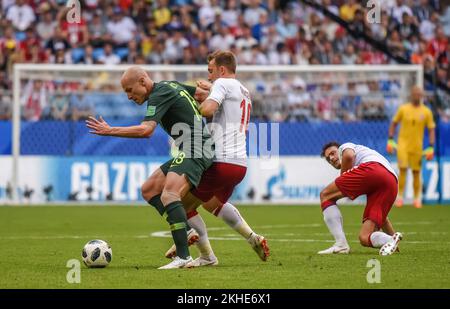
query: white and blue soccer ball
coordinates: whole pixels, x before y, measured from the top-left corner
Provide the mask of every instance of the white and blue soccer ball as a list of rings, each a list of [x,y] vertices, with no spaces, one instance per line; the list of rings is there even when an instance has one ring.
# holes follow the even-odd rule
[[[102,268],[108,266],[112,259],[112,250],[110,245],[106,241],[95,239],[97,240],[92,240],[87,243],[84,247],[82,251],[82,258],[85,265],[90,268]]]

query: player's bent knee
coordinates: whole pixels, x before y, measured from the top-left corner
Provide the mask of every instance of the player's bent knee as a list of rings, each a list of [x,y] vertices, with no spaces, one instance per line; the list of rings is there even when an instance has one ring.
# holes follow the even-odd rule
[[[326,187],[325,189],[323,189],[320,193],[320,198],[321,204],[326,201],[329,199],[327,199],[328,193],[328,191]]]
[[[155,196],[159,194],[161,194],[161,189],[158,190],[158,186],[152,182],[145,182],[141,187],[141,194],[144,200],[147,201],[148,201]]]
[[[181,202],[181,198],[179,194],[176,192],[165,190],[164,189],[161,195],[161,202],[162,202],[164,206],[166,206],[174,202],[179,201]]]
[[[371,245],[369,237],[370,237],[370,234],[362,233],[360,233],[359,238],[360,244],[363,246],[368,247],[372,247],[372,245]]]

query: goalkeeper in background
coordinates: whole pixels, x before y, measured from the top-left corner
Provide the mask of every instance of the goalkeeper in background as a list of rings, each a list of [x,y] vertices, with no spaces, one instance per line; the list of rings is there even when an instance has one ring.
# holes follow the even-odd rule
[[[406,180],[407,169],[411,167],[413,175],[414,200],[413,204],[415,208],[422,208],[421,193],[421,174],[422,156],[425,156],[426,160],[432,160],[434,155],[435,134],[434,130],[435,124],[431,110],[423,104],[423,90],[418,86],[414,86],[411,91],[411,101],[400,106],[395,115],[389,128],[389,137],[387,145],[387,152],[392,154],[397,150],[398,167],[400,171],[399,176],[399,187],[398,196],[395,204],[398,208],[403,206],[403,196]],[[424,133],[424,128],[428,128],[429,134],[429,146],[424,150],[422,150]],[[400,129],[398,137],[398,145],[394,139],[396,128],[400,122]]]

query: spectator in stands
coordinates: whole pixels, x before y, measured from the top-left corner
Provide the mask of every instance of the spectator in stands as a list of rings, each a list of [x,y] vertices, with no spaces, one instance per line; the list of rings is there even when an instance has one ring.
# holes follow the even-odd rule
[[[164,51],[164,42],[160,40],[156,39],[153,40],[153,45],[151,51],[147,57],[147,61],[151,64],[164,64],[168,63],[165,60],[163,55]]]
[[[449,41],[444,32],[442,26],[437,26],[435,32],[435,38],[430,41],[429,40],[428,49],[428,53],[435,59],[442,53],[446,50],[448,42]]]
[[[12,98],[11,96],[4,93],[3,92],[0,96],[0,121],[5,120],[10,120],[11,118],[11,114]]]
[[[360,119],[361,110],[361,103],[362,99],[360,95],[357,94],[355,82],[349,82],[347,90],[346,89],[345,94],[339,101],[339,107],[337,111],[337,116],[342,120],[346,122],[356,121],[356,120]]]
[[[126,47],[129,41],[134,38],[137,30],[136,25],[133,20],[129,17],[124,15],[122,9],[119,7],[115,7],[113,10],[113,16],[111,21],[107,22],[106,27],[109,35],[114,43],[115,47]]]
[[[227,26],[231,28],[231,33],[233,33],[233,29],[237,27],[238,23],[238,18],[239,12],[238,12],[236,0],[228,0],[225,5],[225,9],[222,13],[222,20]]]
[[[218,4],[218,0],[207,0],[202,2],[202,4],[198,12],[198,18],[201,30],[202,29],[206,29],[209,25],[213,23],[216,15],[220,15],[222,11],[221,7]]]
[[[89,38],[89,42],[94,48],[103,47],[104,43],[109,39],[109,37],[106,25],[104,21],[101,17],[101,13],[99,12],[95,12],[88,26],[88,30],[90,35]]]
[[[171,21],[171,12],[169,8],[168,7],[168,1],[166,0],[157,0],[156,3],[156,8],[153,12],[153,17],[155,20],[157,29],[158,28],[162,28]]]
[[[35,14],[32,8],[27,4],[25,0],[16,0],[14,5],[10,6],[7,12],[6,19],[10,20],[15,29],[19,31],[24,31],[31,26],[31,24],[36,20]]]
[[[70,102],[70,113],[73,121],[85,120],[90,116],[95,114],[94,106],[93,102],[88,94],[89,90],[88,86],[84,87],[80,83],[79,91],[70,95],[69,104]]]
[[[23,62],[22,56],[23,56],[18,45],[17,46],[16,40],[7,40],[4,42],[4,46],[2,54],[3,62],[4,62],[2,66],[3,66],[5,71],[6,71],[8,77],[12,77],[13,70],[13,66],[15,63],[19,63]]]
[[[236,42],[236,46],[240,51],[247,50],[247,51],[251,49],[251,47],[259,43],[257,41],[252,35],[251,30],[247,25],[243,29],[243,35],[238,38]]]
[[[340,13],[340,17],[346,21],[351,21],[354,19],[355,13],[360,7],[356,0],[347,0],[349,1],[345,1],[344,5],[341,6],[339,11]]]
[[[342,63],[347,65],[351,65],[355,64],[357,57],[357,56],[355,53],[355,49],[353,44],[350,44],[346,46],[345,51],[342,57]]]
[[[230,33],[228,27],[224,26],[219,29],[218,33],[214,34],[209,41],[209,50],[221,50],[219,49],[228,50],[235,42],[235,38]]]
[[[98,58],[98,62],[102,64],[113,65],[119,64],[121,61],[120,57],[114,53],[112,44],[108,43],[104,45],[104,53]]]
[[[47,105],[47,91],[46,87],[43,87],[43,83],[39,80],[29,81],[25,87],[20,100],[23,109],[22,116],[25,120],[30,121],[38,121]]]
[[[87,44],[84,49],[84,53],[82,57],[80,58],[79,63],[86,64],[92,64],[96,63],[96,61],[93,54],[94,50],[92,45],[88,44]]]
[[[331,94],[332,84],[327,82],[320,85],[320,90],[316,94],[317,98],[316,107],[316,114],[318,118],[324,121],[331,121],[335,119],[335,110]]]
[[[375,81],[370,81],[367,83],[369,88],[370,94],[369,96],[364,96],[362,100],[361,111],[361,115],[363,120],[383,120],[387,118],[384,111],[384,98],[382,94],[379,90],[379,84]]]
[[[177,30],[170,38],[165,41],[165,46],[163,54],[164,59],[167,63],[176,64],[180,64],[182,61],[184,48],[188,47],[189,43],[186,38],[185,39],[181,30]]]
[[[288,109],[288,121],[310,121],[313,117],[313,109],[310,94],[306,90],[306,84],[304,80],[300,77],[296,77],[292,83],[292,89],[288,93],[287,97]]]
[[[411,16],[413,15],[412,10],[410,7],[405,4],[404,5],[404,0],[396,0],[396,6],[392,8],[391,12],[389,12],[389,13],[398,24],[401,24],[403,19],[403,16],[405,13]]]
[[[56,89],[54,94],[50,96],[50,101],[49,99],[50,107],[50,113],[51,119],[63,121],[67,119],[68,114],[69,110],[69,98],[67,94],[64,90],[63,87],[63,83],[59,83]]]
[[[241,64],[259,63],[264,64],[381,64],[396,61],[388,59],[385,53],[375,48],[362,38],[354,38],[342,27],[322,13],[298,1],[224,0],[160,0],[149,3],[145,0],[104,1],[92,0],[86,2],[82,14],[85,19],[82,24],[68,24],[64,17],[67,9],[63,0],[47,1],[31,1],[30,12],[24,1],[4,1],[0,14],[0,69],[7,72],[6,77],[10,83],[12,64],[25,61],[36,63],[71,63],[72,59],[78,63],[94,63],[93,48],[103,48],[106,42],[111,42],[117,55],[125,62],[161,64],[175,63],[192,64],[201,64],[211,50],[222,48],[233,49]],[[424,71],[435,79],[448,84],[448,58],[448,37],[450,33],[450,7],[446,8],[444,3],[434,0],[382,0],[381,23],[366,24],[363,13],[366,2],[321,0],[316,1],[350,22],[349,26],[358,32],[364,32],[376,40],[394,55],[424,66]],[[19,19],[28,23],[34,27],[39,39],[37,44],[22,30],[17,27]],[[442,93],[431,80],[425,79],[427,89]],[[340,104],[342,97],[336,98],[331,99],[335,109]],[[19,7],[29,17],[12,14]],[[45,46],[45,53],[39,47],[40,43]],[[263,97],[260,101],[265,103],[269,100]],[[398,97],[398,89],[392,95]],[[37,16],[37,21],[29,16]],[[337,91],[333,86],[330,91]]]
[[[411,37],[412,36],[417,36],[419,31],[417,25],[414,23],[413,16],[412,16],[405,12],[402,17],[402,23],[401,23],[397,26],[395,30],[398,31],[399,34],[402,39],[405,40]]]
[[[55,31],[57,27],[57,22],[54,20],[52,12],[48,3],[44,3],[39,7],[41,8],[41,12],[39,16],[39,21],[36,27],[36,31],[38,35],[44,42],[44,44],[51,40],[55,33]]]
[[[46,43],[45,48],[50,51],[48,52],[51,54],[56,54],[57,49],[61,49],[61,45],[63,50],[65,51],[69,51],[70,47],[70,45],[66,38],[66,35],[59,26],[55,30],[55,35]]]
[[[363,9],[357,9],[354,14],[354,17],[351,24],[350,23],[350,28],[358,34],[363,34],[370,31],[370,30],[371,29],[366,26],[366,20],[365,16],[364,11]]]
[[[266,55],[262,52],[260,45],[256,44],[251,48],[251,60],[249,64],[256,65],[266,65],[268,64],[268,60]]]
[[[268,64],[273,65],[287,65],[291,64],[291,54],[288,49],[286,45],[283,43],[278,43],[276,50],[270,51],[269,51],[267,59]]]
[[[389,36],[387,44],[387,46],[393,55],[399,57],[403,57],[404,55],[405,49],[402,41],[398,31],[394,30]]]
[[[129,40],[128,47],[127,55],[125,61],[125,62],[129,64],[134,64],[136,61],[137,57],[141,54],[140,50],[139,45],[136,41],[137,40],[131,40],[130,42]]]
[[[285,10],[287,11],[280,12],[282,13],[278,16],[278,20],[276,26],[279,35],[284,39],[291,39],[295,37],[297,35],[298,29],[297,25],[294,22],[291,15],[290,11]]]
[[[71,46],[72,48],[76,48],[83,47],[89,42],[89,34],[87,25],[85,20],[83,16],[80,16],[80,22],[69,22],[67,19],[67,15],[70,9],[71,8],[63,8],[58,14],[57,18],[59,19],[59,23],[61,31],[63,31],[65,37]]]
[[[439,14],[436,12],[432,12],[431,15],[430,19],[428,19],[421,21],[419,30],[422,37],[427,41],[434,39],[435,35],[436,26],[439,25]]]
[[[25,35],[25,40],[21,41],[19,46],[21,54],[22,54],[21,59],[26,62],[31,62],[32,54],[31,54],[33,46],[37,47],[37,55],[36,54],[36,50],[35,52],[34,50],[35,56],[39,57],[39,53],[41,52],[41,46],[40,41],[36,36],[34,31],[34,27],[31,27],[26,30]],[[45,57],[43,57],[43,60],[45,60]]]
[[[61,64],[70,64],[72,63],[72,59],[71,55],[70,50],[65,48],[64,44],[61,42],[57,42],[54,46],[55,53],[50,56],[50,63]]]
[[[252,27],[259,23],[262,15],[267,15],[266,9],[261,6],[261,0],[249,0],[248,6],[245,8],[244,13],[244,19],[245,23],[251,27]]]
[[[430,20],[433,12],[433,8],[429,5],[429,0],[421,0],[417,2],[415,3],[417,3],[413,8],[413,13],[419,23],[421,23],[424,21]]]

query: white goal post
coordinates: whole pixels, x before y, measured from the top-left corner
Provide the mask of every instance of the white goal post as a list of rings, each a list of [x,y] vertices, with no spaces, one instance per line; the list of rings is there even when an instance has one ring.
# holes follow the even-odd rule
[[[329,65],[297,66],[238,66],[237,76],[244,76],[244,80],[258,77],[263,79],[270,75],[271,82],[283,75],[300,76],[307,82],[311,80],[329,79],[329,82],[337,83],[344,82],[340,76],[353,76],[354,79],[358,79],[358,73],[367,76],[373,76],[396,74],[400,75],[400,88],[405,88],[401,94],[402,99],[406,99],[407,91],[411,85],[411,77],[416,85],[423,86],[423,67],[418,65]],[[21,104],[21,94],[24,80],[41,79],[51,80],[69,78],[79,79],[84,78],[90,78],[89,75],[98,72],[108,72],[117,76],[131,65],[118,65],[114,66],[104,65],[77,65],[43,64],[15,64],[13,72],[13,102],[12,125],[12,170],[11,177],[12,199],[13,204],[21,203],[18,195],[19,181],[19,159],[21,155]],[[151,73],[172,73],[174,77],[178,73],[190,79],[200,78],[207,79],[207,67],[203,65],[143,65],[144,69]],[[118,78],[112,81],[118,83]]]

